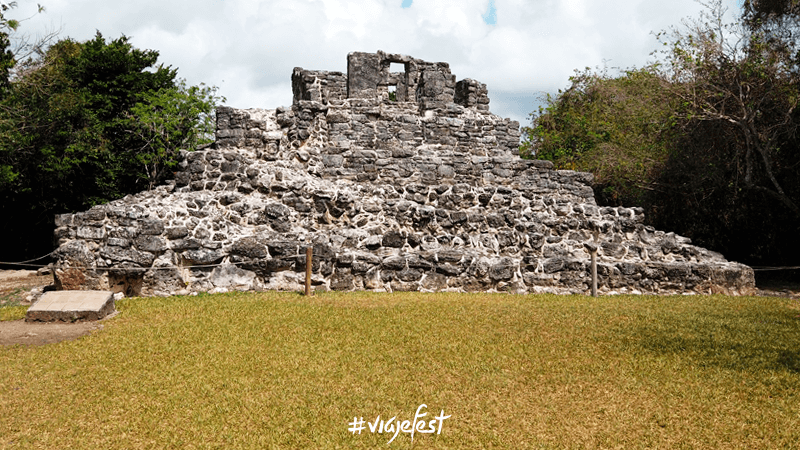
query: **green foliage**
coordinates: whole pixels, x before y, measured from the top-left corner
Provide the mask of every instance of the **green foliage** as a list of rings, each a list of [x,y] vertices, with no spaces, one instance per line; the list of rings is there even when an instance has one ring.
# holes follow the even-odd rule
[[[150,189],[165,176],[169,169],[175,166],[178,150],[195,148],[200,145],[212,142],[215,123],[211,108],[215,102],[216,88],[203,85],[186,87],[185,80],[179,80],[174,87],[146,93],[141,100],[131,107],[122,123],[135,139],[141,143],[140,147],[130,149],[131,157],[137,162],[140,169],[140,176],[148,180]]]
[[[4,95],[8,88],[10,73],[16,62],[12,51],[9,33],[17,29],[19,25],[18,21],[7,19],[5,16],[10,9],[16,6],[15,2],[9,3],[0,3],[0,96]],[[0,165],[0,182],[9,175],[7,174],[8,168]]]
[[[0,30],[3,30],[3,32],[10,31],[15,31],[19,26],[19,21],[14,19],[7,19],[5,16],[7,12],[11,9],[15,8],[17,5],[17,1],[12,1],[7,3],[0,3]]]
[[[796,32],[797,30],[790,29],[790,22],[800,20],[800,1],[796,0],[744,0],[742,6],[744,23],[752,30],[763,30],[768,29],[787,36],[784,32]],[[790,45],[797,44],[786,42]]]
[[[532,115],[532,125],[524,129],[523,155],[552,160],[557,167],[594,172],[599,202],[609,204],[644,205],[650,224],[691,237],[696,243],[723,252],[727,257],[753,264],[796,265],[799,261],[800,191],[798,137],[800,129],[800,58],[794,37],[800,28],[795,1],[789,2],[789,11],[781,15],[768,11],[766,3],[748,2],[763,8],[764,15],[745,8],[744,16],[735,23],[724,22],[725,10],[720,1],[712,1],[698,20],[685,21],[685,28],[657,34],[664,46],[658,63],[612,76],[587,70],[571,78],[571,87],[548,100],[547,106]]]
[[[614,78],[604,73],[595,73],[588,69],[570,78],[571,86],[556,97],[548,96],[547,106],[532,114],[532,126],[523,128],[522,155],[553,161],[558,169],[575,169],[595,173],[596,182],[611,203],[637,203],[641,201],[645,191],[654,189],[653,175],[665,162],[669,154],[669,142],[675,131],[675,115],[680,105],[664,92],[664,80],[656,74],[653,66],[644,69],[632,70]]]
[[[743,20],[727,24],[723,19],[725,11],[720,1],[711,3],[699,20],[687,22],[685,29],[662,35],[665,46],[665,73],[670,79],[670,92],[687,107],[680,117],[683,131],[679,145],[680,151],[661,175],[673,188],[673,196],[657,199],[666,208],[662,220],[673,223],[680,218],[678,225],[700,240],[738,259],[755,263],[796,265],[799,249],[797,237],[800,214],[800,180],[797,176],[797,168],[800,164],[797,136],[799,124],[797,110],[800,86],[797,55],[790,50],[795,44],[784,40],[792,31],[788,21],[779,31],[748,26],[746,10]],[[687,216],[698,213],[697,217],[687,220]]]
[[[50,248],[53,214],[76,211],[152,187],[167,175],[181,149],[191,150],[204,141],[212,129],[214,105],[220,98],[215,95],[216,89],[203,86],[187,86],[185,81],[176,78],[176,70],[157,63],[158,51],[135,49],[126,36],[107,42],[99,32],[94,39],[81,43],[66,38],[49,47],[41,58],[24,62],[18,66],[5,98],[0,99],[0,196],[2,200],[0,228],[6,232],[39,229],[46,244],[37,252]]]
[[[158,52],[153,50],[142,50],[134,48],[125,36],[107,43],[99,31],[94,39],[81,44],[80,54],[75,58],[70,58],[65,61],[64,74],[82,94],[87,103],[87,107],[103,122],[110,122],[120,118],[148,92],[172,88],[175,84],[176,70],[157,63]]]
[[[8,89],[9,85],[10,71],[16,63],[12,52],[10,49],[10,42],[8,34],[4,31],[0,31],[0,96],[4,95]]]

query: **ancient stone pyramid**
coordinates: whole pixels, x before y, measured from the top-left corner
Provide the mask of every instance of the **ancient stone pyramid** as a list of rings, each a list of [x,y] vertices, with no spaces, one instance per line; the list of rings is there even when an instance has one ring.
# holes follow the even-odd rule
[[[313,283],[317,289],[352,290],[485,291],[587,293],[590,281],[588,244],[598,246],[600,292],[639,293],[709,292],[748,293],[755,287],[751,268],[725,260],[721,255],[691,245],[688,239],[645,226],[641,208],[597,207],[591,187],[592,174],[553,169],[551,162],[521,159],[518,155],[519,123],[490,114],[486,85],[467,78],[457,82],[446,63],[431,63],[405,56],[380,52],[348,54],[348,73],[293,69],[293,106],[274,110],[218,108],[216,143],[198,151],[184,152],[173,182],[80,213],[57,216],[57,283],[61,289],[108,289],[132,295],[170,295],[201,291],[303,289],[306,247],[313,247]],[[390,72],[392,62],[402,64],[403,72]]]

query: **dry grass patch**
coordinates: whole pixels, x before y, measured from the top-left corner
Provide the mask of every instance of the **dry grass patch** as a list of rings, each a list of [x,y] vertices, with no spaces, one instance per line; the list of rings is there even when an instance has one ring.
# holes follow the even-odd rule
[[[0,306],[0,321],[10,321],[17,320],[25,318],[27,310],[29,306],[25,305],[9,305],[7,306]]]
[[[0,321],[8,321],[21,319],[25,317],[29,305],[23,305],[20,300],[29,291],[23,288],[14,288],[0,291]]]
[[[426,294],[325,293],[309,299],[293,293],[247,293],[188,297],[127,299],[117,303],[122,314],[106,323],[103,331],[75,341],[34,348],[0,348],[0,448],[412,448],[409,434],[401,434],[387,447],[391,435],[347,432],[352,417],[412,419],[419,404],[427,404],[428,419],[443,409],[448,416],[439,435],[415,435],[414,446],[421,448],[773,448],[800,446],[798,393],[800,389],[800,318],[792,300],[769,298],[619,296],[603,298],[440,293]]]

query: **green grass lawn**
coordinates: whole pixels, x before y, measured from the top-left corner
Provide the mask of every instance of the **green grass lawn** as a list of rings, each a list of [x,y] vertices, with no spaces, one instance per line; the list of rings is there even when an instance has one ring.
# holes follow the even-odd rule
[[[497,294],[327,293],[308,298],[292,293],[241,293],[187,297],[126,299],[117,303],[121,314],[105,322],[105,329],[78,340],[38,347],[0,347],[0,448],[315,448],[510,448],[800,448],[800,306],[797,301],[773,298],[709,296],[623,296],[594,298],[579,296],[521,296]],[[380,419],[411,420],[422,403],[427,422],[444,410],[441,434],[401,433],[388,445],[393,434],[371,432],[366,423]],[[365,428],[359,435],[347,431],[354,417],[363,417]]]

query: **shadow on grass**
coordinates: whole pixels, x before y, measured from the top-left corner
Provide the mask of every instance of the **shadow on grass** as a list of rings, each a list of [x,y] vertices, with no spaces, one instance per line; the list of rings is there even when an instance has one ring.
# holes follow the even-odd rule
[[[780,354],[777,360],[779,364],[783,366],[790,371],[797,373],[800,373],[800,351],[796,350],[783,350]]]
[[[650,352],[661,355],[672,355],[701,366],[713,366],[736,371],[785,370],[800,374],[800,318],[795,311],[769,309],[759,310],[754,308],[734,313],[699,311],[693,314],[673,314],[663,313],[642,321],[624,333],[623,341],[628,350]]]

